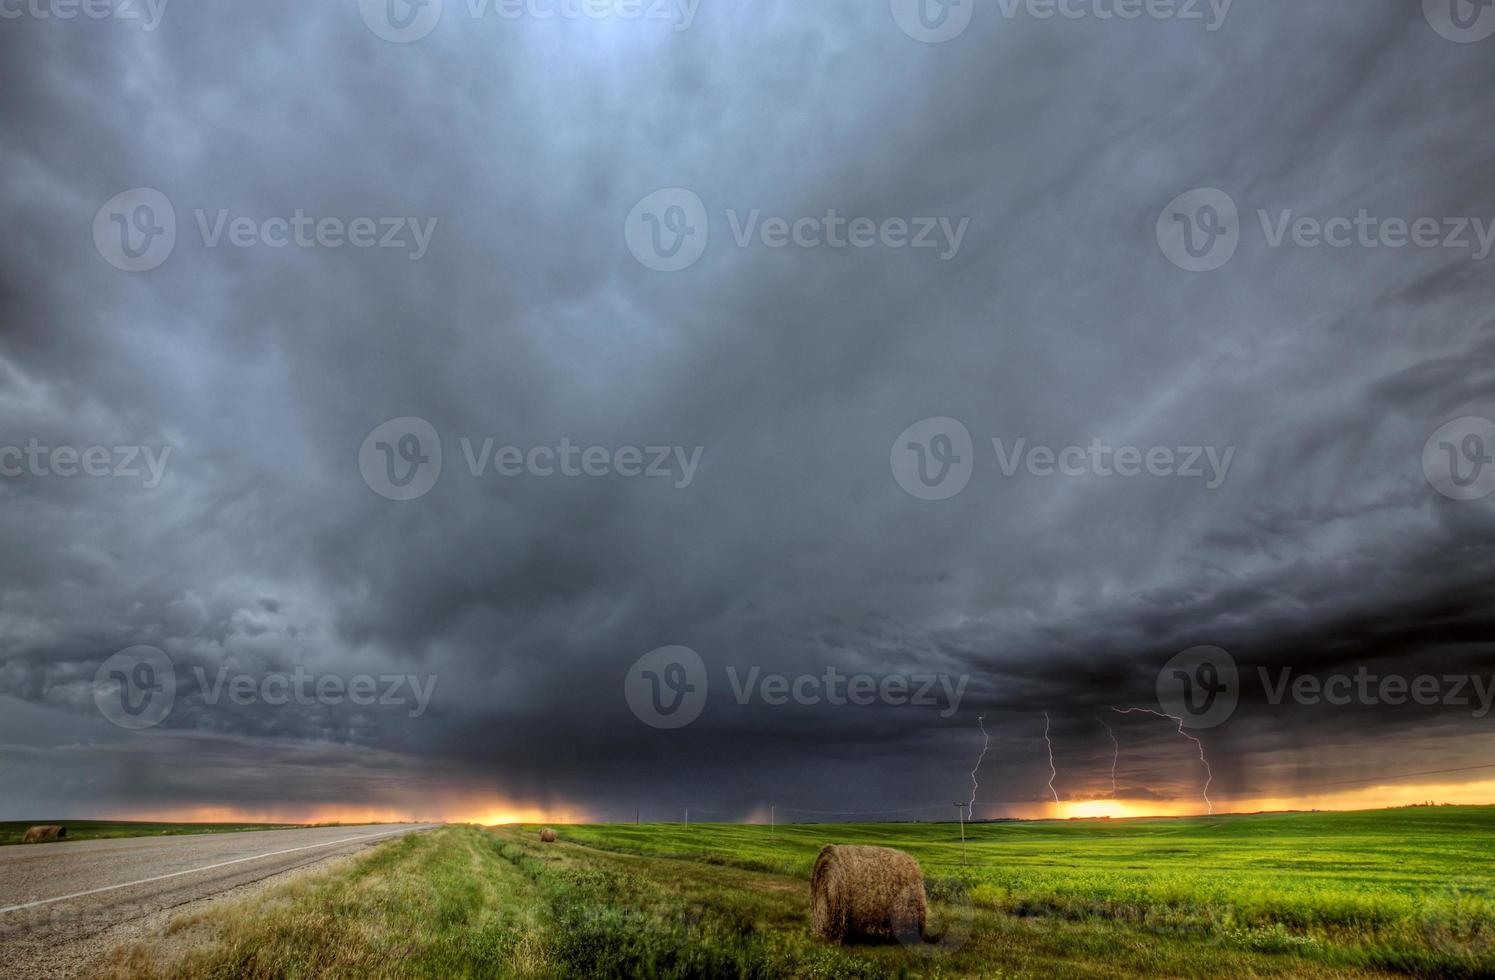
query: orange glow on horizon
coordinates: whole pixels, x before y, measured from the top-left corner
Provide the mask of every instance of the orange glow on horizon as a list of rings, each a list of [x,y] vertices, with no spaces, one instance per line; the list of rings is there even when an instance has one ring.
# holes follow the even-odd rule
[[[1470,782],[1399,785],[1391,784],[1343,790],[1325,794],[1313,794],[1291,797],[1272,797],[1243,801],[1233,801],[1229,809],[1243,811],[1294,809],[1359,810],[1404,806],[1425,802],[1471,805],[1488,805],[1495,801],[1495,779]]]
[[[1316,810],[1365,810],[1401,807],[1430,801],[1436,804],[1489,805],[1495,802],[1495,779],[1474,782],[1400,785],[1388,784],[1325,793],[1214,800],[1214,815],[1246,813]],[[1005,813],[982,813],[982,816],[1015,816],[1021,819],[1072,819],[1206,816],[1209,812],[1202,799],[1162,801],[1117,799],[1097,799],[1012,807]]]
[[[315,805],[273,804],[262,806],[207,805],[116,810],[96,816],[101,819],[179,823],[365,824],[378,823],[470,823],[488,826],[507,824],[573,824],[598,822],[600,815],[571,803],[535,804],[500,799],[466,797],[426,801],[413,807],[390,804],[364,806],[348,803]],[[1427,802],[1468,805],[1495,805],[1495,779],[1469,782],[1370,786],[1315,794],[1266,796],[1236,799],[1215,797],[1214,814],[1323,810],[1372,810]],[[1208,813],[1202,799],[1150,800],[1100,798],[1052,803],[978,805],[972,819],[1013,818],[1034,820],[1053,819],[1123,819],[1204,816]],[[767,807],[758,807],[745,814],[741,823],[768,823]]]
[[[1188,815],[1193,809],[1187,806],[1159,813],[1159,806],[1155,801],[1139,802],[1106,799],[1077,802],[1069,802],[1058,804],[1056,816],[1061,819],[1130,818],[1157,816],[1175,816]]]
[[[279,805],[266,807],[211,805],[165,808],[148,808],[111,811],[100,819],[170,823],[215,823],[312,824],[333,823],[354,824],[419,822],[420,818],[408,811],[390,808],[327,804],[318,806]]]
[[[535,807],[524,808],[503,807],[475,816],[455,818],[449,822],[473,823],[488,826],[508,824],[532,824],[536,823],[577,824],[593,822],[593,818],[584,811],[568,807],[539,808]]]
[[[569,805],[547,806],[523,805],[504,801],[462,802],[435,802],[417,807],[377,806],[360,806],[356,804],[329,804],[310,806],[289,804],[258,807],[211,805],[164,808],[145,808],[109,812],[99,819],[172,823],[281,824],[470,823],[488,826],[510,823],[585,823],[594,819],[585,810]]]

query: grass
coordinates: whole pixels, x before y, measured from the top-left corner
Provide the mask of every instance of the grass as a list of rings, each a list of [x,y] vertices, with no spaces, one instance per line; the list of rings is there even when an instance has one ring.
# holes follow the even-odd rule
[[[0,821],[0,845],[20,844],[25,832],[29,827],[46,824],[62,825],[67,829],[67,841],[96,839],[232,832],[291,828],[301,825],[281,824],[170,823],[77,820]]]
[[[110,960],[103,975],[115,977],[742,977],[863,978],[886,977],[1495,977],[1495,908],[1481,869],[1495,828],[1495,808],[1438,808],[1350,814],[1304,814],[1177,820],[987,824],[967,827],[967,863],[962,863],[958,827],[931,824],[761,827],[704,825],[562,827],[560,844],[540,845],[534,828],[449,827],[381,845],[347,865],[303,877],[258,898],[179,920],[172,929],[192,942],[129,946]],[[818,942],[808,932],[808,875],[818,847],[830,841],[895,845],[917,856],[926,872],[935,941],[911,950],[897,945],[841,949]]]
[[[780,827],[772,834],[759,827],[680,828],[582,827],[569,829],[567,838],[593,846],[643,854],[674,855],[807,878],[818,848],[829,842],[888,844],[917,856],[928,876],[960,883],[972,906],[1035,922],[1120,923],[1148,933],[1224,947],[1286,953],[1332,965],[1428,976],[1495,976],[1495,879],[1484,856],[1495,837],[1495,807],[1440,807],[1342,813],[1273,814],[1165,820],[1083,821],[981,824],[966,827],[968,864],[962,865],[958,827],[932,824]]]
[[[408,835],[379,845],[353,861],[291,881],[262,895],[173,920],[165,940],[122,947],[100,969],[99,976],[195,978],[342,977],[349,978],[546,977],[544,907],[533,884],[501,854],[498,839],[476,828],[452,826],[427,834]]]

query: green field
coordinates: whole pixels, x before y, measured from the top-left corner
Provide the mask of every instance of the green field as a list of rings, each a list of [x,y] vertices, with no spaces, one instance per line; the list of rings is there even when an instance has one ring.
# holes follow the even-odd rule
[[[1293,814],[1166,820],[1006,823],[968,826],[965,862],[956,825],[641,826],[562,826],[560,844],[541,845],[533,828],[449,828],[384,844],[351,865],[291,883],[269,897],[220,908],[176,925],[195,940],[180,956],[144,944],[118,953],[107,976],[570,977],[1239,977],[1495,977],[1495,903],[1488,875],[1495,808],[1450,807],[1341,814]],[[829,841],[898,846],[920,859],[931,901],[931,941],[918,947],[833,948],[811,937],[808,927],[808,877],[814,855]]]
[[[72,840],[212,833],[275,829],[283,829],[299,825],[277,824],[171,823],[104,821],[33,820],[21,822],[16,821],[0,822],[0,845],[20,844],[28,827],[44,824],[59,824],[67,828],[67,840]]]

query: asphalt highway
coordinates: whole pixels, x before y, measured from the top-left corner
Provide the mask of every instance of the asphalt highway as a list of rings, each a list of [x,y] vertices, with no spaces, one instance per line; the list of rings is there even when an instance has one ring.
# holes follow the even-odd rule
[[[161,915],[333,857],[351,854],[384,840],[435,826],[415,824],[332,827],[48,843],[0,847],[0,962],[7,977],[70,975],[85,967],[111,937],[128,938],[131,924],[152,922]]]

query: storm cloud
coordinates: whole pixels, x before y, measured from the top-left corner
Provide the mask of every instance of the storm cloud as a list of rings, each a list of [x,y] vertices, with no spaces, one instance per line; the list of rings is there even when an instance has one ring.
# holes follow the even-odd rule
[[[986,726],[979,812],[993,816],[1051,800],[1042,715],[1052,718],[1057,794],[1072,801],[1111,794],[1112,729],[1121,748],[1119,794],[1135,800],[1192,800],[1200,791],[1190,745],[1166,719],[1116,715],[1112,707],[1157,707],[1157,672],[1179,651],[1207,643],[1230,651],[1243,676],[1240,709],[1206,733],[1217,800],[1285,797],[1313,785],[1484,763],[1490,722],[1459,706],[1271,704],[1257,672],[1490,673],[1495,503],[1441,493],[1423,450],[1446,423],[1493,413],[1492,260],[1478,257],[1478,222],[1495,218],[1495,143],[1479,96],[1495,77],[1489,45],[1447,40],[1414,3],[1238,2],[1214,31],[1192,19],[1033,16],[1033,5],[978,2],[964,31],[937,44],[912,37],[886,2],[700,2],[690,17],[504,15],[450,0],[424,37],[391,41],[376,4],[205,1],[165,5],[157,21],[39,15],[36,3],[1,22],[0,445],[21,449],[0,481],[0,754],[8,818],[198,807],[308,809],[336,804],[451,816],[488,799],[606,816],[751,815],[761,808],[903,810],[966,797]],[[727,674],[963,677],[956,706],[735,698]],[[197,679],[231,675],[410,676],[435,684],[428,704],[211,696]],[[677,729],[651,727],[624,696],[631,664],[670,644],[698,652],[710,687],[698,720]],[[116,652],[143,644],[171,657],[176,702],[156,726],[111,725],[96,706],[96,672]],[[968,486],[946,500],[908,492],[889,463],[903,433],[924,419],[956,419],[970,435]],[[1182,269],[1158,230],[1169,203],[1200,187],[1222,190],[1238,210],[1234,256],[1211,272]],[[672,272],[639,261],[629,217],[651,193],[685,188],[702,211],[655,214],[662,235],[703,218],[710,231],[698,261]],[[107,236],[141,230],[132,205],[96,234],[105,204],[134,187],[157,191],[174,210],[175,245],[155,267],[131,273]],[[370,434],[391,419],[421,419],[441,440],[441,476],[416,499],[390,499],[376,466],[410,463],[399,438],[371,449]],[[1326,244],[1292,222],[1437,218],[1437,245]],[[1120,473],[1119,446],[1222,461],[1216,477]],[[1076,474],[1002,461],[1020,439],[1029,448],[1110,447],[1104,476],[1087,457]],[[867,246],[833,245],[835,218],[873,228]],[[117,475],[117,449],[139,448],[139,476]],[[1448,242],[1445,219],[1468,219],[1467,248]]]

